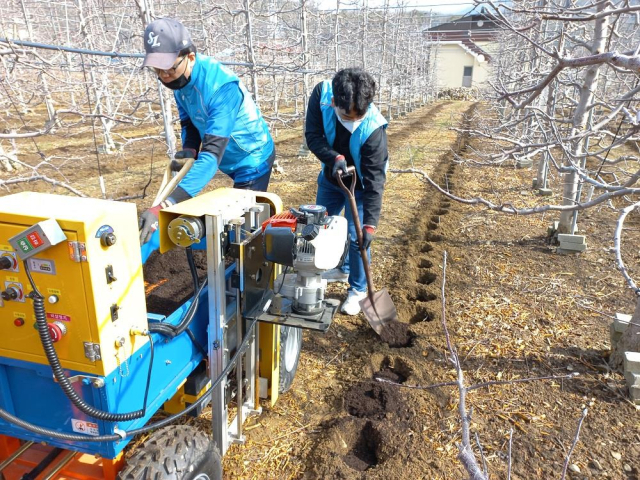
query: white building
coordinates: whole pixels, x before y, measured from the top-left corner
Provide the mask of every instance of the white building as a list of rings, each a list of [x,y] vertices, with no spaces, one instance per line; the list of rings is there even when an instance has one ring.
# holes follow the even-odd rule
[[[499,26],[495,19],[483,9],[479,12],[471,12],[456,20],[433,27],[424,32],[435,47],[435,54],[432,66],[435,70],[438,88],[450,88],[480,86],[488,79],[491,60],[491,54],[497,46],[495,39],[499,31]]]

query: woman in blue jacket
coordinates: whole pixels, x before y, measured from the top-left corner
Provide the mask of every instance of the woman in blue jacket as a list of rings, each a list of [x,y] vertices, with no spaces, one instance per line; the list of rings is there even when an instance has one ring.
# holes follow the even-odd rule
[[[234,188],[266,191],[269,183],[272,165],[275,158],[274,144],[266,123],[250,94],[237,76],[213,58],[197,53],[187,29],[175,19],[163,18],[149,24],[145,30],[144,37],[146,55],[142,66],[153,68],[162,84],[173,90],[181,123],[182,151],[176,153],[176,158],[196,158],[192,168],[164,202],[145,211],[140,218],[140,239],[143,244],[149,241],[158,227],[158,214],[159,210],[197,195],[220,169],[234,180]]]
[[[376,85],[372,75],[359,68],[349,68],[338,71],[332,80],[319,83],[312,92],[307,109],[305,134],[308,147],[322,163],[322,169],[319,175],[316,203],[325,206],[329,215],[338,215],[346,207],[345,211],[351,240],[348,257],[342,268],[327,272],[322,276],[329,281],[348,281],[349,285],[347,300],[341,306],[342,313],[355,316],[361,311],[359,302],[366,297],[367,286],[363,263],[359,251],[353,218],[344,193],[338,186],[335,176],[338,171],[345,172],[349,166],[354,166],[357,174],[354,179],[345,179],[348,187],[355,180],[355,195],[360,222],[363,226],[363,237],[364,247],[368,251],[377,229],[380,214],[389,158],[386,132],[387,122],[374,104]]]

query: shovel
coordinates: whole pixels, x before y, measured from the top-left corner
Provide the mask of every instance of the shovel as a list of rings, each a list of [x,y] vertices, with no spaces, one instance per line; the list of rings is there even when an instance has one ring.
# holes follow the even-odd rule
[[[166,199],[173,191],[177,185],[185,176],[192,166],[195,160],[194,158],[186,158],[183,164],[176,160],[170,160],[168,163],[164,173],[162,181],[157,194],[151,206],[156,206]]]
[[[397,310],[386,288],[376,292],[374,289],[370,271],[369,262],[366,250],[363,246],[363,235],[357,208],[355,197],[355,187],[356,183],[355,168],[351,166],[343,176],[352,176],[350,189],[345,186],[342,180],[342,171],[337,172],[335,177],[341,189],[345,194],[348,197],[356,232],[366,277],[368,289],[368,294],[366,298],[360,301],[361,308],[368,322],[379,336],[388,323],[393,321],[397,321]]]

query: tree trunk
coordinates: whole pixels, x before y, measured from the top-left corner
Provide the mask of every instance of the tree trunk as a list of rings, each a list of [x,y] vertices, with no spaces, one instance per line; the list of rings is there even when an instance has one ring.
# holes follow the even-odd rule
[[[584,82],[580,90],[580,98],[572,122],[572,135],[582,132],[587,128],[589,112],[593,107],[594,94],[597,89],[601,65],[597,64],[588,68],[585,75]],[[577,200],[579,177],[575,170],[563,175],[563,205],[574,206]],[[591,50],[593,55],[604,51],[609,23],[609,16],[605,17],[596,20],[594,31],[594,40]],[[570,166],[574,164],[574,159],[578,159],[584,153],[584,139],[572,142],[570,157],[566,159],[565,165]],[[573,211],[561,212],[558,233],[571,233]],[[598,13],[605,9],[608,4],[602,3],[598,6]]]
[[[13,172],[14,170],[18,170],[23,167],[18,163],[18,159],[14,151],[6,152],[0,143],[0,168],[7,172]]]
[[[334,47],[335,53],[334,64],[334,68],[336,72],[339,70],[339,61],[340,57],[339,40],[338,36],[339,32],[339,20],[340,0],[337,0],[336,4],[336,8],[334,30]]]
[[[250,69],[252,80],[253,96],[256,104],[259,104],[259,94],[258,79],[256,71],[255,58],[255,54],[253,38],[253,28],[251,12],[251,4],[250,0],[245,0],[245,5],[246,27],[245,25],[247,48],[247,60],[251,65]]]

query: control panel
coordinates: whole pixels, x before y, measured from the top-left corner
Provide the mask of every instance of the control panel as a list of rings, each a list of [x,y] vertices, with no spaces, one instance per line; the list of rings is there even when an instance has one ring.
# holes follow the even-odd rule
[[[136,209],[134,205],[119,202],[25,192],[0,198],[0,356],[39,363],[47,363],[35,323],[30,275],[36,288],[44,299],[44,306],[50,334],[63,367],[97,375],[108,375],[147,341],[146,337],[131,335],[132,329],[147,329],[147,322]]]

